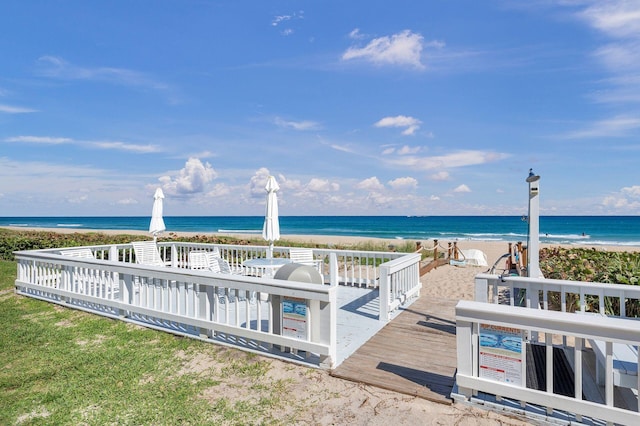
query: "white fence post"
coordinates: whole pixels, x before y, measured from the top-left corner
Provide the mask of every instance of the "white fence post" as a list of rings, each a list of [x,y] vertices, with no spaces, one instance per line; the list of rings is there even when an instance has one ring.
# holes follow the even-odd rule
[[[473,323],[468,321],[456,320],[456,335],[457,357],[457,372],[469,376],[474,376],[473,371],[473,354],[474,348],[472,342],[472,337]],[[472,389],[463,387],[458,387],[459,393],[468,399],[472,396]]]
[[[338,261],[336,253],[331,252],[329,256],[329,265],[330,269],[329,273],[330,279],[330,285],[333,287],[337,287],[339,284],[339,270]]]
[[[319,338],[321,343],[329,345],[329,355],[320,357],[320,367],[325,368],[333,368],[337,358],[337,288],[333,287],[329,293],[329,302],[319,302],[319,317],[316,321],[320,322]]]
[[[127,304],[131,304],[131,297],[133,293],[133,277],[130,273],[125,275],[122,275],[119,281],[119,298],[120,302]],[[119,317],[124,318],[128,316],[127,311],[123,309],[119,309]]]
[[[379,290],[380,308],[379,320],[387,322],[390,320],[390,315],[389,308],[390,304],[391,286],[391,279],[388,265],[382,264],[379,269],[380,269],[380,283]]]
[[[194,284],[194,289],[196,293],[197,303],[197,318],[205,320],[210,320],[210,308],[211,308],[209,296],[210,290],[209,292],[210,286],[200,285],[202,284]],[[200,327],[199,331],[200,337],[205,338],[209,337],[209,331],[205,328]]]
[[[484,278],[476,277],[475,280],[475,301],[480,302],[488,303],[488,279]]]
[[[118,248],[116,245],[113,245],[109,247],[108,257],[110,261],[119,261]]]
[[[176,244],[175,243],[171,245],[171,267],[178,267],[178,252]]]

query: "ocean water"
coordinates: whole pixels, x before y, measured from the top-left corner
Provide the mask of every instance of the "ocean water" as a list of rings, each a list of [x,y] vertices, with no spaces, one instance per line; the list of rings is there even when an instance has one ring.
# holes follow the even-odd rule
[[[439,239],[443,241],[463,240],[527,242],[528,223],[520,217],[512,216],[285,216],[280,218],[281,235],[329,235],[418,240]],[[640,216],[540,216],[540,241],[544,243],[567,244],[614,245],[640,246]],[[150,217],[0,217],[0,226],[51,228],[130,230],[148,230]],[[168,232],[239,233],[261,234],[263,216],[169,216],[164,218]]]

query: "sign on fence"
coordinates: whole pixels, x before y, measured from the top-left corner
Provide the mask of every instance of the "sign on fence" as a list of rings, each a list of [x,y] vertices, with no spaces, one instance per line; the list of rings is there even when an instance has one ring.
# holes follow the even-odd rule
[[[307,325],[308,323],[306,299],[295,298],[284,296],[282,304],[282,335],[284,336],[296,338],[302,340],[307,340]]]
[[[522,354],[522,330],[519,329],[485,324],[480,324],[479,365],[479,377],[520,386],[522,386],[523,382],[522,365],[523,365]]]

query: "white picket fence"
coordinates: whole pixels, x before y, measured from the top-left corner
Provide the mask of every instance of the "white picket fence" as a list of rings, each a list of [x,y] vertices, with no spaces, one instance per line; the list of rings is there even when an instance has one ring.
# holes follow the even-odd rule
[[[389,313],[411,297],[416,297],[420,282],[417,276],[419,257],[392,253],[314,250],[314,255],[323,261],[324,285],[234,274],[224,274],[189,269],[188,253],[193,250],[213,250],[213,244],[159,243],[160,255],[170,267],[156,267],[137,264],[130,244],[88,247],[96,259],[62,256],[59,249],[15,252],[18,268],[15,290],[21,294],[179,334],[220,342],[263,353],[283,352],[294,358],[300,357],[304,362],[330,368],[336,360],[337,295],[338,285],[379,287],[382,300],[379,317],[381,321],[388,321]],[[292,336],[282,332],[281,304],[292,297],[307,306],[307,333],[303,336]],[[235,271],[241,273],[243,260],[266,256],[265,246],[216,245]],[[287,248],[276,247],[276,256],[287,256]]]
[[[475,279],[476,302],[462,301],[456,306],[458,368],[456,379],[460,398],[467,399],[480,392],[520,401],[520,405],[535,404],[546,408],[547,415],[557,409],[579,420],[588,417],[621,424],[640,424],[637,395],[640,387],[639,360],[637,346],[640,342],[640,322],[634,317],[627,317],[627,303],[640,303],[640,290],[638,286],[501,276],[482,274]],[[481,323],[521,331],[522,338],[522,372],[526,372],[525,346],[532,344],[545,346],[546,392],[530,388],[524,382],[520,386],[482,377],[479,356],[479,331]],[[562,349],[574,371],[574,392],[570,397],[553,393],[554,373],[553,348]],[[602,357],[595,356],[595,362],[602,364],[603,387],[598,386],[585,371],[585,347],[602,345]],[[617,358],[616,348],[636,348],[632,360],[622,360]],[[625,388],[614,387],[615,377],[626,374]],[[623,401],[615,401],[615,394]],[[621,364],[625,370],[620,372]]]

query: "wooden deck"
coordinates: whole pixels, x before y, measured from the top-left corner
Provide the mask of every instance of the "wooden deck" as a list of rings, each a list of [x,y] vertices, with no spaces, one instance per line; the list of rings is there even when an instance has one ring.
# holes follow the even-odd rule
[[[432,298],[423,295],[362,346],[357,351],[330,373],[334,376],[424,398],[428,400],[445,404],[451,404],[450,394],[453,386],[457,360],[456,350],[455,307],[457,300]]]

